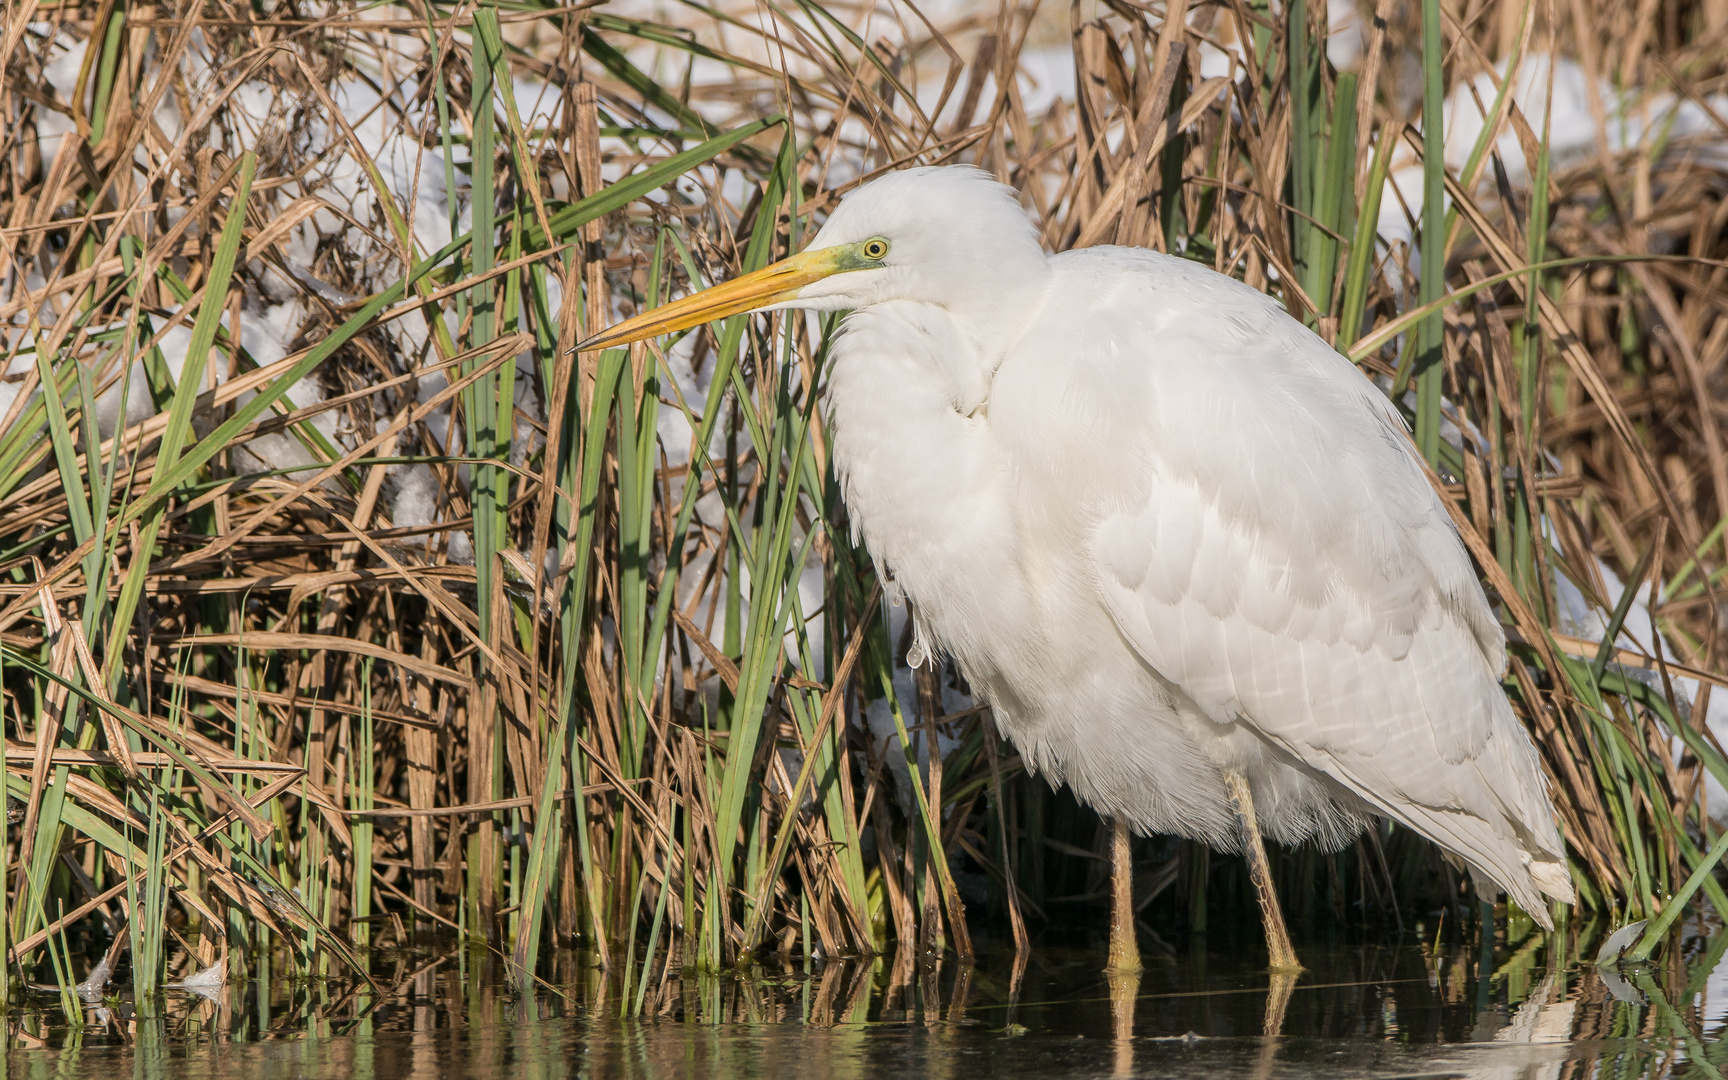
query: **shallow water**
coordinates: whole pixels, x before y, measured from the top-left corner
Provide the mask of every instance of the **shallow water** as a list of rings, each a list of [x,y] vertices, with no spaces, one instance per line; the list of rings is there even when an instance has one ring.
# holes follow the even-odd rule
[[[887,959],[760,970],[747,977],[657,976],[647,990],[620,987],[573,956],[562,958],[556,986],[522,998],[501,985],[501,971],[476,949],[394,951],[373,957],[377,988],[336,979],[232,983],[211,998],[172,992],[161,1003],[162,1019],[138,1019],[129,1002],[116,999],[88,1010],[82,1032],[67,1027],[57,999],[35,998],[10,1019],[6,1073],[17,1076],[243,1077],[249,1080],[301,1077],[389,1078],[895,1076],[1060,1078],[1105,1076],[1298,1077],[1464,1077],[1483,1080],[1569,1080],[1574,1077],[1718,1076],[1728,1052],[1719,1039],[1728,1023],[1728,936],[1690,940],[1666,966],[1612,974],[1555,957],[1542,937],[1483,956],[1472,949],[1410,943],[1303,948],[1308,969],[1294,981],[1276,981],[1244,958],[1194,948],[1148,959],[1138,983],[1104,979],[1100,951],[1040,945],[1023,966],[995,953],[972,965]],[[618,1020],[624,993],[642,995],[651,1019]]]

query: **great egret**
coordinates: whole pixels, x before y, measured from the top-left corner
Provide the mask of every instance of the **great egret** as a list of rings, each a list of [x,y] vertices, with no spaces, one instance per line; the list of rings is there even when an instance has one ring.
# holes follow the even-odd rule
[[[1140,833],[1174,833],[1246,855],[1264,916],[1272,968],[1296,969],[1260,837],[1337,849],[1381,813],[1430,838],[1550,927],[1545,895],[1568,902],[1574,895],[1536,751],[1499,685],[1506,645],[1461,542],[1413,453],[1394,405],[1345,359],[1260,292],[1192,262],[1140,249],[1103,246],[1048,256],[1011,190],[970,166],[913,168],[877,178],[844,198],[803,253],[633,318],[579,344],[581,350],[616,346],[748,310],[851,310],[834,345],[825,396],[833,459],[855,527],[913,602],[919,639],[951,656],[1029,766]],[[1131,933],[1119,890],[1114,934]]]

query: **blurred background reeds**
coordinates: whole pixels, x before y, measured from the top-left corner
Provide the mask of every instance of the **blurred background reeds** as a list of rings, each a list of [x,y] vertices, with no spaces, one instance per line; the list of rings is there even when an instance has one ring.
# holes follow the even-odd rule
[[[911,955],[1104,923],[1109,832],[1070,796],[1029,775],[952,669],[913,665],[907,606],[852,536],[830,467],[819,401],[833,317],[740,317],[633,350],[573,354],[588,330],[796,250],[843,193],[881,169],[971,162],[1018,187],[1049,248],[1135,243],[1196,260],[1273,294],[1400,403],[1514,643],[1505,683],[1538,744],[1559,805],[1581,902],[1564,933],[1728,903],[1710,870],[1728,848],[1722,637],[1728,534],[1728,0],[1238,0],[814,3],[210,0],[12,0],[0,19],[0,686],[6,790],[2,990],[33,982],[90,988],[126,969],[139,997],[178,979],[364,969],[367,949],[462,933],[525,983],[563,954],[606,968],[625,1012],[654,1011],[679,969],[722,969],[762,956]],[[1473,919],[1468,881],[1414,834],[1387,826],[1338,853],[1279,852],[1274,865],[1299,935]],[[1252,905],[1240,866],[1191,842],[1136,840],[1136,898],[1145,938],[1229,934]],[[1520,941],[1533,925],[1511,910],[1500,931]]]

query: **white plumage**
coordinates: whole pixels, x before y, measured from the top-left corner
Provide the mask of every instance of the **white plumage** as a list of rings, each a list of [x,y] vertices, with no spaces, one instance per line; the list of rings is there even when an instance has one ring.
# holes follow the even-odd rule
[[[834,348],[826,400],[833,457],[854,527],[912,601],[922,636],[952,657],[1030,766],[1140,831],[1174,833],[1240,851],[1243,835],[1225,781],[1231,771],[1248,778],[1259,823],[1275,840],[1339,846],[1382,813],[1423,834],[1499,885],[1546,926],[1548,897],[1573,898],[1562,847],[1535,750],[1498,684],[1506,647],[1458,535],[1418,465],[1393,406],[1360,372],[1265,296],[1196,264],[1146,250],[1104,247],[1047,256],[1011,191],[973,168],[910,169],[875,180],[844,199],[795,265],[820,276],[769,295],[757,286],[754,306],[853,309]]]

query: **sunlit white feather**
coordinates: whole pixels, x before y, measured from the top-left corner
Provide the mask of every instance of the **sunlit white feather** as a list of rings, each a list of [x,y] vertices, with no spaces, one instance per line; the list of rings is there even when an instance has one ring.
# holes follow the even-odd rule
[[[1393,406],[1362,374],[1265,296],[1191,262],[1136,249],[1098,248],[1047,257],[1010,191],[973,169],[914,169],[876,180],[839,205],[811,248],[883,236],[893,244],[886,268],[832,276],[789,306],[854,309],[835,348],[827,393],[834,459],[854,526],[915,604],[920,630],[955,661],[1029,764],[1142,831],[1178,833],[1233,851],[1241,842],[1223,771],[1248,775],[1264,832],[1282,842],[1346,843],[1378,812],[1421,832],[1500,885],[1542,921],[1542,893],[1570,900],[1570,883],[1537,755],[1499,685],[1506,646],[1457,534],[1413,455]]]

